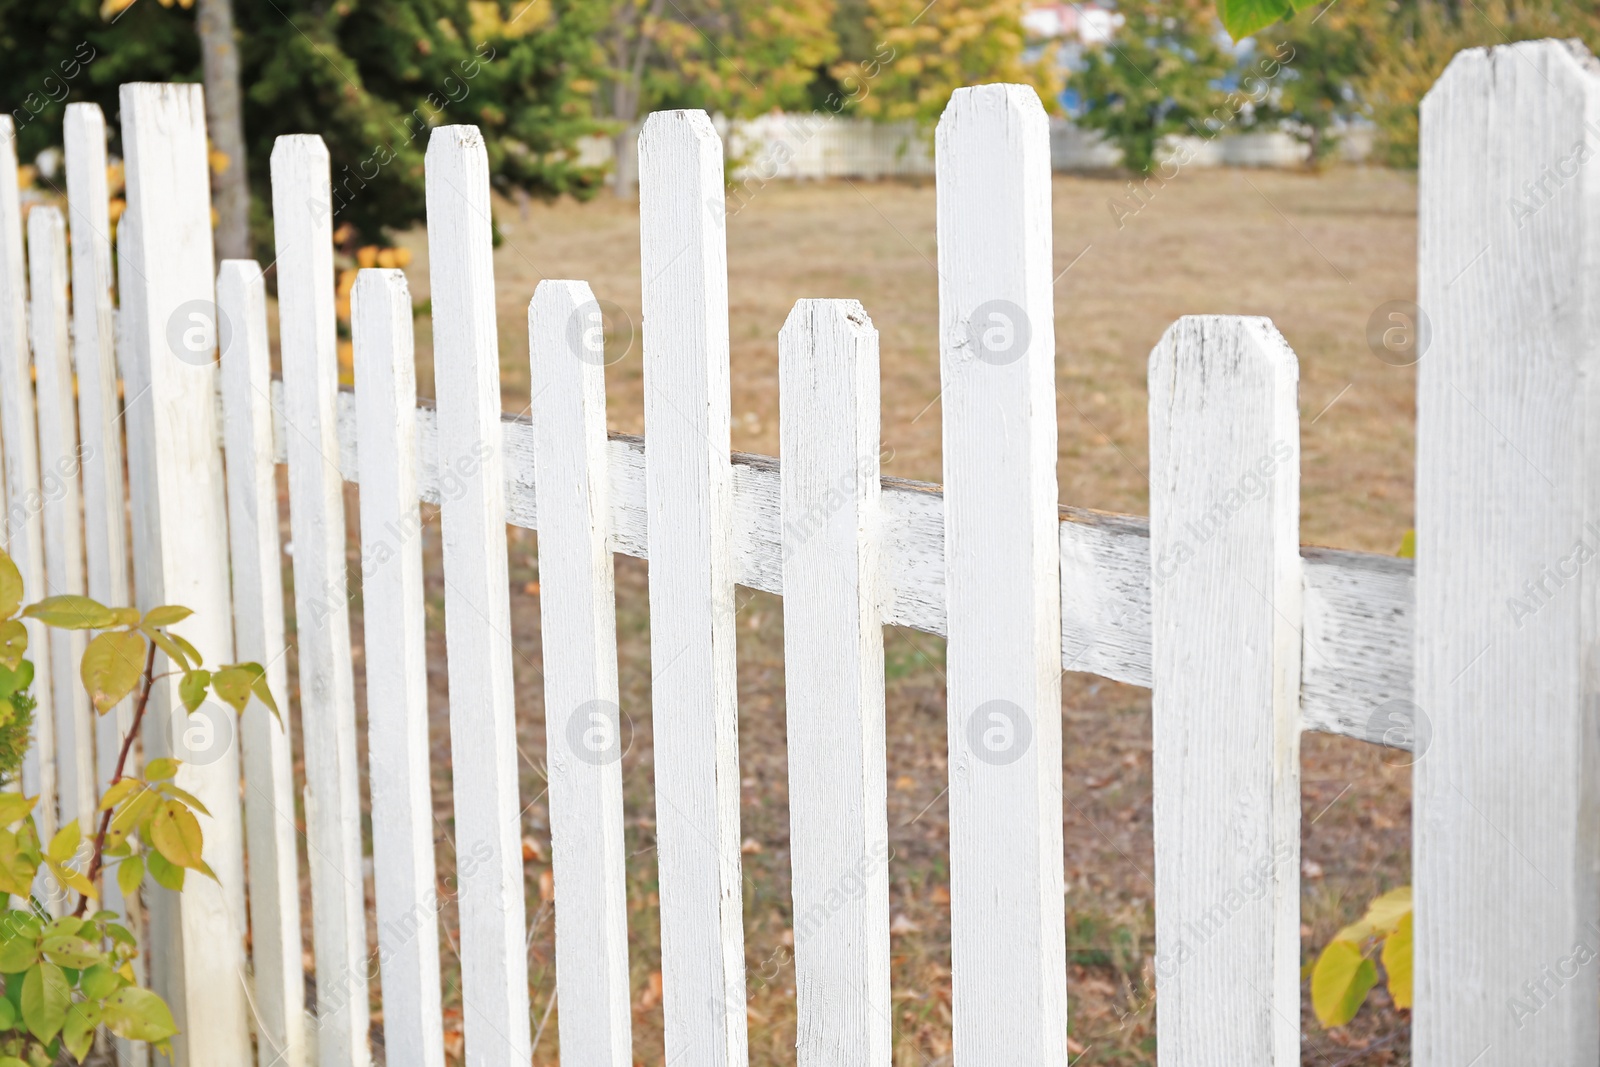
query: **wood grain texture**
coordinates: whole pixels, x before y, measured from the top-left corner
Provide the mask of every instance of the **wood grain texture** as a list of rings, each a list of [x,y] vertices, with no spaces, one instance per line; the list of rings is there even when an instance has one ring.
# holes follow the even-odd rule
[[[482,137],[476,126],[444,126],[433,129],[426,154],[426,196],[438,408],[437,463],[453,475],[452,490],[441,500],[446,624],[466,1053],[468,1064],[524,1067],[530,1060],[531,1046],[510,621],[503,450],[498,425],[501,405],[491,235],[488,161]]]
[[[1409,748],[1413,563],[1410,559],[1302,546],[1306,586],[1303,694],[1305,727]],[[1059,508],[1062,633],[1061,667],[1149,688],[1151,583],[1147,518],[1072,507]],[[883,621],[945,636],[943,491],[937,484],[887,477],[881,481],[882,541],[880,557]],[[734,571],[736,584],[782,595],[779,462],[774,458],[734,451],[732,462]],[[643,559],[650,557],[645,519],[645,445],[642,436],[608,434],[612,550]],[[502,414],[507,524],[537,530],[537,511],[533,488],[536,447],[529,417]],[[424,400],[418,409],[419,493],[424,501],[440,502],[435,410]],[[340,466],[347,481],[357,481],[354,394],[340,392]],[[274,383],[280,462],[283,455],[280,383]]]
[[[1298,538],[1299,494],[1298,361],[1268,319],[1190,315],[1168,329],[1149,363],[1153,665],[1152,725],[1159,1062],[1164,1067],[1225,1067],[1240,1063],[1300,1067],[1299,718],[1302,577]]]
[[[104,604],[118,606],[131,603],[122,421],[118,391],[111,235],[107,178],[106,125],[100,106],[89,103],[68,103],[64,120],[65,169],[72,276],[73,356],[77,371],[79,435],[88,595]],[[131,696],[95,722],[96,779],[101,792],[113,778],[122,740],[132,727],[133,703]],[[103,906],[129,919],[134,929],[142,925],[138,900],[125,901],[113,871],[108,871],[100,886]],[[148,1046],[117,1037],[113,1041],[121,1061],[131,1067],[143,1067],[148,1061]],[[146,982],[144,957],[132,961],[140,983]]]
[[[431,806],[424,592],[420,516],[416,483],[415,424],[416,394],[411,298],[403,271],[368,269],[359,272],[352,296],[352,330],[357,391],[361,478],[362,591],[366,657],[369,777],[372,799],[374,876],[387,1062],[394,1067],[440,1067],[444,1065],[433,814]]]
[[[26,602],[47,596],[43,525],[33,383],[31,377],[22,214],[20,210],[14,125],[9,115],[0,115],[0,447],[4,454],[6,498],[6,548],[22,574]],[[29,657],[36,667],[32,693],[37,702],[33,739],[22,769],[23,790],[42,798],[35,815],[46,841],[55,831],[56,755],[49,632],[41,623],[28,619]]]
[[[1600,972],[1592,964],[1600,897],[1595,709],[1600,693],[1600,655],[1594,556],[1600,511],[1600,297],[1595,250],[1600,244],[1600,175],[1590,160],[1600,142],[1600,67],[1576,42],[1544,41],[1460,52],[1422,103],[1419,190],[1419,303],[1432,323],[1432,339],[1419,364],[1417,449],[1416,704],[1431,722],[1431,743],[1415,765],[1413,838],[1416,954],[1415,1062],[1421,1067],[1591,1063],[1600,1058]]]
[[[277,138],[271,158],[273,211],[286,420],[301,721],[305,734],[305,799],[317,989],[317,1058],[324,1067],[362,1067],[370,1061],[367,961],[359,787],[346,563],[343,490],[337,461],[336,396],[338,391],[329,156],[320,136],[295,135]]]
[[[120,103],[131,231],[122,291],[130,316],[127,420],[138,606],[145,610],[163,603],[182,604],[194,610],[197,622],[182,629],[210,665],[234,658],[226,502],[216,400],[215,315],[207,152],[201,87],[136,83],[121,86]],[[159,991],[168,998],[181,1031],[175,1046],[180,1064],[246,1063],[250,1054],[243,941],[246,928],[238,746],[226,744],[208,754],[209,764],[192,759],[181,767],[177,782],[200,798],[212,814],[202,817],[206,859],[221,882],[192,878],[176,903],[177,916],[153,909],[152,967]],[[175,702],[171,684],[162,684],[151,701],[146,756],[165,754],[172,748]]]
[[[232,323],[231,344],[220,354],[237,656],[243,661],[261,663],[283,716],[282,721],[255,699],[246,708],[240,721],[249,877],[257,1061],[260,1067],[305,1067],[307,1062],[301,920],[287,662],[276,471],[273,459],[270,395],[271,359],[264,278],[255,261],[224,260],[217,284],[219,312]]]
[[[722,145],[708,117],[700,111],[663,111],[649,115],[639,137],[645,427],[651,445],[644,462],[650,577],[652,689],[666,1058],[715,1067],[742,1067],[747,1057],[740,842],[735,641],[729,349]]]
[[[973,1067],[1020,1063],[1060,1067],[1067,1062],[1061,765],[1060,602],[1048,121],[1031,87],[992,85],[956,91],[939,122],[936,139],[945,532],[944,574],[948,624],[947,672],[950,761],[951,939],[954,1055]]]
[[[64,122],[65,162],[71,254],[73,358],[77,373],[77,403],[87,595],[106,605],[118,606],[130,603],[122,434],[115,349],[111,234],[106,168],[106,129],[102,109],[91,103],[68,104]],[[110,782],[122,737],[132,725],[132,698],[96,721],[96,778],[102,790]],[[106,878],[102,887],[105,906],[120,911],[120,892],[115,878]]]
[[[618,693],[613,562],[609,537],[603,353],[599,334],[601,311],[588,285],[581,281],[541,281],[529,308],[531,415],[537,438],[535,477],[544,520],[538,537],[545,706],[555,900],[557,986],[561,1053],[565,1062],[628,1067],[632,1060],[624,828],[621,757],[632,736],[631,719],[624,728]]]
[[[57,208],[41,205],[28,215],[30,307],[29,321],[37,395],[46,588],[51,595],[86,595],[79,451],[69,333],[68,269],[64,219]],[[94,724],[87,691],[79,680],[77,669],[89,636],[82,630],[53,632],[49,646],[55,731],[58,817],[61,825],[83,820],[80,831],[92,821],[97,801],[94,777]],[[55,906],[70,906],[71,900],[58,895],[50,902]]]
[[[890,995],[887,795],[883,647],[878,566],[880,475],[878,338],[864,308],[853,300],[802,300],[795,306],[779,336],[780,433],[783,525],[784,627],[798,1067],[886,1067],[891,1062],[894,1009]]]
[[[117,361],[122,377],[125,404],[122,421],[127,459],[129,501],[131,582],[141,575],[140,558],[149,558],[158,539],[156,509],[131,498],[136,488],[136,472],[149,472],[153,466],[153,441],[132,431],[138,416],[132,410],[139,396],[148,389],[148,359],[138,355],[145,338],[140,316],[145,303],[144,288],[135,263],[142,258],[136,211],[129,204],[118,223],[115,247],[119,304],[115,321]],[[153,892],[153,881],[134,895],[145,922],[149,946],[131,963],[139,983],[159,992],[170,989],[174,959],[181,953],[177,896],[173,894]],[[147,714],[139,744],[128,762],[137,771],[145,760],[168,750],[168,731]],[[134,1043],[128,1067],[147,1067],[150,1057],[148,1044]],[[175,1005],[175,1017],[182,1007]]]

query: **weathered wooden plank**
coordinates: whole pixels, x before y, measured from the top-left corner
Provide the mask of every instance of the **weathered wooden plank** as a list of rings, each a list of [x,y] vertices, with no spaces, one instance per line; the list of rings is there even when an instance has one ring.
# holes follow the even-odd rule
[[[129,603],[122,427],[117,393],[109,209],[106,175],[106,131],[102,110],[93,103],[69,103],[64,120],[65,163],[71,247],[73,350],[77,374],[77,398],[87,594],[108,606]],[[96,728],[97,779],[101,788],[110,782],[122,737],[132,724],[131,698],[98,720]],[[107,878],[102,890],[106,907],[119,907],[120,897],[115,878]]]
[[[524,1066],[531,1056],[518,772],[512,673],[503,449],[497,429],[501,407],[487,154],[480,131],[474,126],[443,126],[432,131],[426,155],[426,194],[438,412],[437,463],[458,478],[442,501],[446,626],[466,1049],[472,1064]]]
[[[304,1067],[307,1062],[300,897],[287,668],[276,471],[272,456],[268,327],[264,278],[255,261],[225,260],[217,282],[219,313],[232,324],[231,344],[220,354],[237,655],[244,661],[261,663],[284,718],[276,718],[257,700],[247,706],[240,721],[248,856],[257,1055],[260,1067]]]
[[[632,1063],[621,757],[632,733],[624,734],[618,694],[613,561],[609,542],[604,367],[598,334],[600,310],[588,285],[580,281],[541,281],[528,310],[533,426],[537,435],[535,477],[544,520],[538,537],[541,623],[552,845],[556,900],[556,958],[561,1052],[566,1062],[625,1067]]]
[[[1409,559],[1302,546],[1305,580],[1304,727],[1409,748],[1413,561]],[[1059,510],[1062,631],[1061,667],[1150,688],[1150,569],[1147,518],[1064,506]],[[884,621],[944,637],[943,497],[940,485],[887,477],[882,479],[883,543],[881,553]],[[778,460],[734,451],[732,461],[734,569],[736,584],[782,595]],[[611,432],[608,443],[612,550],[648,559],[645,511],[644,438]],[[533,486],[536,449],[531,419],[507,414],[500,419],[506,470],[506,522],[529,530],[538,528]],[[425,400],[418,409],[419,494],[431,504],[440,501],[434,410]],[[340,393],[340,465],[346,480],[357,481],[353,394]],[[275,383],[280,463],[283,459],[280,384]]]
[[[1163,1067],[1220,1067],[1243,1063],[1296,1067],[1300,1064],[1299,887],[1300,806],[1298,693],[1302,582],[1298,545],[1299,489],[1298,364],[1279,333],[1267,319],[1190,316],[1171,326],[1149,359],[1149,385],[1153,655],[1152,724],[1159,1060]]]
[[[86,594],[79,467],[80,462],[68,323],[68,269],[64,219],[57,208],[41,205],[29,213],[28,223],[31,308],[29,320],[36,380],[46,587],[51,595]],[[79,681],[77,667],[88,641],[86,631],[61,631],[51,636],[50,649],[56,747],[57,809],[61,824],[93,818],[97,799],[94,776],[94,726],[87,691]],[[59,897],[51,903],[71,907],[72,899]]]
[[[798,1060],[800,1067],[881,1067],[891,1062],[894,1008],[890,996],[888,845],[883,639],[879,599],[879,387],[877,334],[859,302],[805,299],[795,306],[779,336],[782,474],[784,629]]]
[[[396,1067],[444,1067],[440,974],[428,725],[426,619],[415,451],[416,392],[411,300],[405,276],[400,270],[361,270],[352,294],[352,330],[357,392],[361,479],[362,590],[367,684],[369,779],[372,795],[374,876],[387,1060]]]
[[[329,153],[318,135],[279,136],[270,159],[286,421],[301,721],[305,736],[305,797],[317,987],[317,1057],[323,1067],[361,1067],[370,1061],[367,962],[358,768],[346,567],[343,491],[337,461],[336,397],[338,393]]]
[[[1592,564],[1600,515],[1600,339],[1594,261],[1600,230],[1594,208],[1600,187],[1592,162],[1600,120],[1600,66],[1577,42],[1542,41],[1458,53],[1422,104],[1418,300],[1431,325],[1431,341],[1419,363],[1417,453],[1416,704],[1431,723],[1431,743],[1415,765],[1413,837],[1416,957],[1415,1062],[1421,1067],[1588,1063],[1600,1060],[1600,970],[1591,965],[1600,900],[1595,710],[1600,694],[1600,607]]]
[[[128,404],[149,386],[145,385],[147,360],[136,356],[144,333],[139,317],[144,305],[142,281],[134,264],[140,255],[136,212],[130,204],[119,220],[115,244],[119,306],[115,321],[117,362]],[[157,892],[149,882],[127,902],[138,905],[149,947],[131,962],[137,981],[161,993],[170,989],[171,962],[182,947],[178,943],[178,900],[174,894]],[[152,551],[154,510],[129,501],[129,558],[136,560]],[[127,458],[128,492],[134,491],[134,470],[151,468],[150,442],[133,435],[129,429],[133,423],[125,406],[122,421]],[[130,754],[129,765],[139,771],[143,758],[154,758],[169,748],[168,732],[147,714],[142,732],[142,751]],[[145,1043],[133,1043],[128,1067],[147,1067],[151,1052]],[[131,581],[137,577],[141,568],[135,563],[130,574],[130,593],[136,597]]]
[[[722,145],[708,117],[700,111],[662,111],[648,117],[639,137],[645,430],[651,443],[644,469],[649,543],[652,689],[666,1058],[718,1067],[742,1067],[747,1057],[739,820],[732,493],[730,462],[730,384]]]
[[[123,277],[124,306],[131,308],[127,405],[135,570],[139,607],[177,602],[194,610],[197,620],[183,631],[210,664],[232,660],[233,636],[230,573],[224,481],[217,412],[216,317],[210,218],[209,175],[202,92],[198,85],[133,84],[121,86],[122,142],[126,161],[128,214],[134,217]],[[237,747],[220,727],[204,751],[185,746],[178,782],[204,802],[212,815],[202,816],[207,860],[221,882],[192,878],[176,903],[178,921],[170,924],[171,911],[153,911],[152,962],[157,986],[173,1008],[181,1032],[175,1044],[180,1064],[246,1063],[251,1055],[244,983],[245,896]],[[175,710],[181,709],[168,682],[152,697],[146,756],[172,753]],[[220,712],[213,722],[233,726]]]
[[[1067,1063],[1061,764],[1060,619],[1049,137],[1044,109],[1031,87],[992,85],[956,91],[939,122],[936,139],[945,532],[944,574],[948,624],[947,672],[950,762],[951,936],[955,1056],[974,1067],[1021,1063],[1058,1067]]]
[[[26,602],[47,596],[39,463],[27,318],[27,287],[14,129],[10,115],[0,115],[0,446],[4,452],[6,499],[6,547],[22,575]],[[32,693],[37,701],[33,741],[22,767],[23,790],[43,798],[35,810],[41,832],[48,838],[55,830],[56,756],[50,637],[43,624],[28,619],[29,657],[36,667]]]
[[[72,276],[74,361],[77,369],[79,433],[88,595],[104,604],[118,606],[130,604],[126,502],[112,294],[112,249],[107,180],[106,126],[102,110],[92,102],[68,104],[64,121],[65,164]],[[122,739],[132,727],[133,705],[131,696],[96,722],[96,779],[102,792],[112,779]],[[140,926],[137,901],[124,901],[114,872],[109,870],[100,887],[104,907],[130,918],[134,929]],[[119,1038],[114,1040],[121,1061],[132,1067],[143,1067],[148,1060],[148,1047]],[[133,963],[141,985],[145,980],[145,959],[141,956]]]

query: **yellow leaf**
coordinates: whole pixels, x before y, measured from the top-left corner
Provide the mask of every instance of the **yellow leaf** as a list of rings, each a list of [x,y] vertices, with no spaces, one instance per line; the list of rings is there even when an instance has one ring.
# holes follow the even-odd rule
[[[0,664],[13,671],[17,670],[27,649],[29,636],[23,623],[16,619],[7,619],[0,623]]]
[[[1352,1019],[1377,981],[1377,969],[1372,961],[1364,957],[1357,946],[1346,940],[1335,940],[1325,948],[1312,973],[1311,988],[1314,1011],[1325,1028],[1342,1027]]]
[[[197,819],[182,803],[168,799],[158,809],[151,823],[151,838],[156,850],[168,861],[178,867],[196,869],[206,868],[202,858],[202,832]]]
[[[24,591],[19,569],[7,554],[0,550],[0,618],[10,618],[20,606]]]
[[[1382,961],[1388,976],[1388,987],[1391,998],[1396,1008],[1409,1009],[1413,1006],[1413,913],[1407,912],[1400,921],[1395,931],[1386,939],[1382,955]]]
[[[1397,929],[1401,920],[1412,913],[1412,887],[1405,886],[1393,890],[1375,899],[1369,906],[1363,920],[1375,933],[1386,936]]]
[[[84,652],[80,666],[80,674],[95,709],[103,715],[120,703],[138,683],[143,670],[146,648],[145,640],[139,633],[124,631],[106,631],[91,640]]]

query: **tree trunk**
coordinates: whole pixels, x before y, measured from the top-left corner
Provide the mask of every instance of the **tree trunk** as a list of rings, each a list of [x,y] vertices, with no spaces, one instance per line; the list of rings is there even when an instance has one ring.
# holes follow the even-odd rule
[[[212,171],[213,203],[217,216],[215,238],[217,259],[252,259],[249,225],[250,192],[242,120],[238,53],[234,38],[232,0],[198,0],[197,29],[202,52],[207,131],[214,154]]]

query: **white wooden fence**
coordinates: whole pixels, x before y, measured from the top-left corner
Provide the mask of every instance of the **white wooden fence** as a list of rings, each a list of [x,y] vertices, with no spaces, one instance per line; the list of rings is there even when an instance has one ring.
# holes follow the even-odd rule
[[[204,620],[190,635],[209,658],[254,657],[288,691],[274,464],[288,463],[304,783],[295,781],[288,738],[262,709],[177,731],[163,692],[144,749],[185,758],[181,782],[208,804],[207,857],[221,882],[147,893],[151,979],[177,1010],[182,1063],[343,1067],[370,1062],[368,967],[379,962],[389,1063],[443,1064],[428,740],[419,499],[442,506],[466,1056],[470,1064],[528,1064],[530,1031],[504,522],[539,531],[561,1051],[566,1064],[632,1063],[612,551],[649,558],[666,1062],[736,1067],[746,1060],[733,585],[785,593],[794,914],[811,931],[795,946],[801,1065],[887,1064],[892,1054],[882,624],[948,637],[954,1044],[962,1067],[1066,1064],[1060,671],[1077,669],[1153,689],[1159,1058],[1165,1066],[1299,1063],[1299,733],[1312,728],[1415,750],[1416,1063],[1428,1067],[1593,1063],[1600,1054],[1596,700],[1600,698],[1594,559],[1600,487],[1600,72],[1574,45],[1539,41],[1459,55],[1424,105],[1421,183],[1417,563],[1299,545],[1298,364],[1266,319],[1194,316],[1175,323],[1150,358],[1151,520],[1057,506],[1049,126],[1032,90],[994,84],[957,93],[936,136],[945,487],[879,478],[877,338],[866,309],[848,300],[801,300],[778,338],[784,459],[731,454],[722,145],[703,113],[654,114],[641,132],[646,440],[607,434],[596,303],[584,282],[544,281],[529,304],[530,417],[501,415],[486,150],[475,127],[436,129],[426,154],[437,407],[416,405],[409,294],[399,271],[364,271],[354,291],[355,393],[337,389],[328,152],[315,135],[282,138],[271,158],[283,383],[270,381],[265,285],[256,263],[212,263],[202,102],[198,86],[126,85],[120,103],[128,186],[113,287],[101,113],[78,103],[66,115],[69,216],[37,206],[27,219],[28,277],[11,129],[0,117],[0,414],[8,545],[33,596],[81,590],[117,602],[128,592],[120,437],[126,439],[137,602],[185,602]],[[66,643],[37,633],[38,758],[26,770],[46,821],[81,816],[106,778],[114,724],[90,723]],[[378,949],[367,944],[342,483],[360,483]],[[306,1017],[294,811],[304,788],[317,997]],[[833,887],[859,874],[866,890],[840,907]]]

